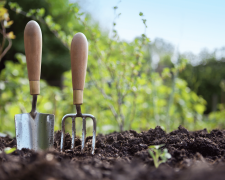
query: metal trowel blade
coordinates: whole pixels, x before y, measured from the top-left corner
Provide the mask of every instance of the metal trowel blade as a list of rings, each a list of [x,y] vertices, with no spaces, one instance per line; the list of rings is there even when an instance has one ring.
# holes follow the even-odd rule
[[[23,148],[31,149],[36,151],[48,149],[52,147],[54,142],[54,115],[52,114],[48,114],[38,113],[38,111],[34,119],[31,117],[30,113],[19,114],[15,115],[15,125],[16,133],[17,149],[21,150]]]

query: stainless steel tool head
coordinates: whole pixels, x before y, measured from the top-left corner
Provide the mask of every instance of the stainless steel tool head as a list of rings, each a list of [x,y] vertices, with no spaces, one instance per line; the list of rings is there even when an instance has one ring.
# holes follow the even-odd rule
[[[66,114],[62,119],[62,125],[61,140],[60,149],[62,153],[64,150],[65,132],[65,120],[70,117],[72,118],[72,136],[71,149],[75,149],[75,139],[76,135],[75,122],[76,117],[81,117],[83,121],[82,136],[82,145],[81,150],[83,153],[85,149],[86,135],[86,118],[91,118],[93,121],[93,131],[92,144],[91,153],[94,154],[96,141],[96,119],[93,115],[89,114],[82,114],[78,112],[77,114]]]
[[[54,115],[50,114],[46,114],[40,113],[37,112],[35,118],[32,117],[30,113],[20,114],[15,115],[15,127],[16,131],[17,149],[21,150],[23,148],[31,149],[36,151],[40,150],[44,150],[52,147],[54,142]]]

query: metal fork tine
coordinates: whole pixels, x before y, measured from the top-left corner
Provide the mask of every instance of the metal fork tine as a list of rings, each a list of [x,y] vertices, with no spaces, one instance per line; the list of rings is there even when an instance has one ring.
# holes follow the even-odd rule
[[[75,149],[75,145],[76,131],[76,127],[75,118],[73,115],[72,120],[72,138],[71,149]]]
[[[96,139],[96,124],[97,124],[96,120],[94,116],[89,114],[84,114],[77,116],[77,114],[66,114],[62,119],[62,129],[60,149],[62,153],[64,151],[65,133],[65,120],[69,117],[73,118],[72,119],[72,136],[71,149],[75,149],[75,145],[76,129],[76,117],[82,117],[83,122],[82,137],[82,143],[81,152],[83,153],[85,149],[86,135],[86,118],[91,118],[93,121],[93,130],[92,145],[91,154],[94,154]]]
[[[82,117],[83,121],[83,125],[82,134],[82,152],[84,152],[85,148],[86,134],[86,118],[84,117]]]
[[[61,137],[61,142],[60,147],[62,153],[64,151],[64,147],[65,135],[65,121],[68,116],[69,115],[65,115],[62,119],[62,124]]]
[[[92,144],[92,149],[91,152],[93,156],[94,154],[95,147],[96,141],[96,119],[93,117],[90,118],[93,120],[93,131]]]

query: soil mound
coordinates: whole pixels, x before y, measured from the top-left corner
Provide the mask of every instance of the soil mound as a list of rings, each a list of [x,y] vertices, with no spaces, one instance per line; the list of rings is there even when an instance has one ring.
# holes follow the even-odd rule
[[[17,150],[10,154],[0,153],[0,179],[9,180],[7,179],[26,180],[30,179],[37,180],[58,180],[62,179],[71,180],[77,179],[82,180],[90,179],[95,180],[134,180],[138,179],[145,180],[151,179],[158,180],[181,180],[194,179],[215,180],[213,179],[221,180],[225,178],[225,130],[214,130],[208,133],[206,129],[194,132],[190,132],[186,129],[180,126],[177,130],[167,134],[158,126],[154,129],[151,129],[147,131],[139,133],[133,130],[127,131],[120,133],[116,132],[106,135],[98,135],[96,144],[95,155],[90,155],[91,149],[92,137],[87,137],[85,152],[81,154],[81,139],[76,139],[74,151],[70,149],[71,141],[70,135],[66,133],[65,152],[59,153],[60,143],[61,131],[55,132],[54,149],[50,151],[40,152],[35,152],[27,149]],[[167,148],[172,157],[165,163],[160,165],[158,169],[155,168],[153,161],[148,151],[148,146],[153,145],[159,145],[166,144],[161,148]],[[0,151],[7,147],[16,147],[16,140],[8,137],[0,137]]]

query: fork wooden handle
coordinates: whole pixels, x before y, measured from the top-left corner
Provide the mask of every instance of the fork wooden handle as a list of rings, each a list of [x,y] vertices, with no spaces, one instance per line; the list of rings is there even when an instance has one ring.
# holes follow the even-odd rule
[[[71,43],[71,64],[72,74],[73,94],[73,104],[78,105],[82,104],[83,102],[83,93],[85,82],[86,71],[87,67],[88,49],[88,43],[86,37],[83,33],[79,33],[75,34]]]
[[[24,31],[24,42],[26,58],[28,73],[29,82],[30,86],[30,94],[32,95],[36,95],[40,94],[40,80],[41,66],[42,46],[42,33],[40,27],[36,21],[30,20],[27,24]]]

